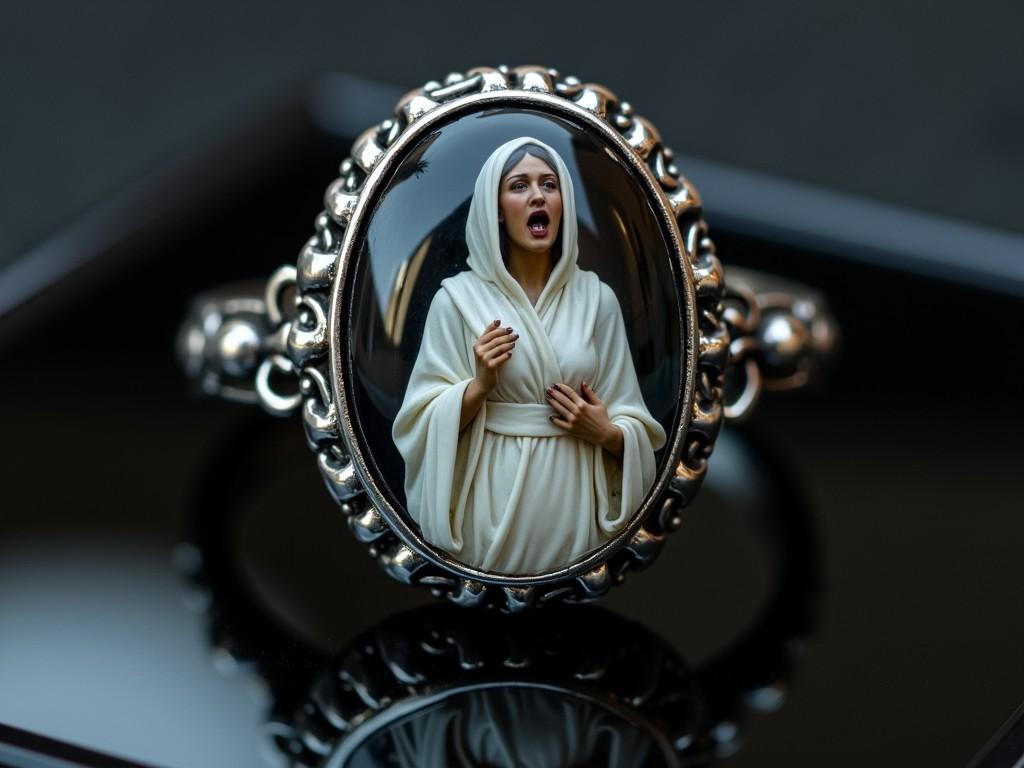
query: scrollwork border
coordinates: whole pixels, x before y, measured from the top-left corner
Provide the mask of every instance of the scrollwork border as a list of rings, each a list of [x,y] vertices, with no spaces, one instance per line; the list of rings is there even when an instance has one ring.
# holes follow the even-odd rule
[[[325,209],[315,220],[315,233],[301,250],[294,273],[294,317],[280,326],[288,359],[299,374],[300,407],[308,441],[330,492],[342,509],[355,536],[390,576],[406,583],[422,585],[460,605],[496,605],[511,612],[555,600],[582,602],[597,599],[629,572],[647,567],[660,553],[666,534],[680,525],[680,512],[697,494],[723,418],[722,382],[729,355],[729,328],[722,318],[723,270],[708,234],[698,192],[680,173],[655,127],[609,90],[542,67],[475,68],[408,92],[397,104],[393,116],[361,133],[324,197]],[[582,560],[557,571],[533,576],[506,576],[477,571],[432,548],[384,498],[359,446],[348,404],[345,294],[360,227],[372,210],[373,198],[404,150],[428,127],[466,111],[497,105],[521,106],[570,117],[598,130],[645,179],[675,247],[674,273],[678,274],[683,370],[676,427],[666,463],[653,491],[625,531]]]

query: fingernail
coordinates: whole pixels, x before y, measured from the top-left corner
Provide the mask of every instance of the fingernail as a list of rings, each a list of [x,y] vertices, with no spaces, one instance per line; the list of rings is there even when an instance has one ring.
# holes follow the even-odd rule
[[[554,421],[555,417],[552,415],[553,416],[549,416],[549,421]]]
[[[512,328],[511,327],[507,327],[506,330],[507,333],[511,333],[512,332]]]

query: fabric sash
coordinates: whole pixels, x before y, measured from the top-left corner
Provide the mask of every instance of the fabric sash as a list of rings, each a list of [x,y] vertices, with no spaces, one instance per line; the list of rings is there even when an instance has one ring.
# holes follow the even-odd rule
[[[486,407],[485,430],[513,437],[548,437],[567,436],[566,431],[552,423],[548,418],[553,412],[550,406],[541,404],[525,404],[487,401]]]

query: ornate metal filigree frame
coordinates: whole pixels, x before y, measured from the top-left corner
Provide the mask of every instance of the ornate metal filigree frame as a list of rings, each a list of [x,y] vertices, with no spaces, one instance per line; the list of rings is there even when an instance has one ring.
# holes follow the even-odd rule
[[[396,107],[395,116],[367,130],[354,143],[351,157],[341,164],[341,175],[325,192],[326,211],[316,221],[316,233],[301,251],[295,277],[297,313],[287,332],[286,357],[300,375],[302,408],[307,434],[328,486],[348,518],[354,534],[390,575],[404,582],[424,585],[462,605],[496,603],[511,611],[558,598],[579,602],[595,598],[623,579],[627,570],[644,568],[657,556],[666,533],[678,525],[678,509],[695,496],[722,420],[721,381],[728,357],[729,335],[722,320],[722,270],[706,232],[696,191],[680,174],[654,127],[608,90],[538,67],[475,69],[408,93]],[[563,117],[596,132],[631,168],[660,219],[672,251],[666,255],[676,276],[682,367],[676,422],[660,475],[643,506],[623,533],[580,561],[541,575],[498,575],[475,570],[425,542],[404,514],[389,503],[359,440],[353,412],[348,329],[354,309],[347,301],[364,229],[397,164],[424,133],[468,113],[499,107],[515,107]]]
[[[320,471],[357,537],[390,575],[406,583],[423,585],[461,605],[497,605],[511,612],[552,600],[585,601],[599,597],[631,571],[644,568],[656,558],[667,534],[679,525],[681,508],[694,500],[724,417],[741,418],[756,402],[766,364],[773,362],[782,381],[803,375],[812,355],[831,346],[830,325],[821,313],[804,317],[786,305],[788,336],[761,340],[757,299],[752,291],[726,289],[722,268],[707,232],[697,191],[680,173],[654,126],[608,90],[543,67],[475,68],[409,92],[399,101],[392,117],[362,133],[325,194],[325,210],[316,218],[315,233],[300,251],[297,265],[280,267],[266,283],[261,297],[235,289],[198,298],[179,334],[179,351],[186,370],[204,392],[259,405],[282,417],[300,410],[310,448],[317,453]],[[567,120],[597,136],[628,167],[650,203],[670,249],[665,255],[675,279],[681,364],[676,413],[659,475],[643,505],[624,532],[576,563],[540,575],[498,575],[473,569],[426,543],[402,511],[391,506],[357,433],[350,386],[349,328],[354,310],[347,299],[358,262],[362,232],[404,155],[425,133],[467,114],[501,107],[522,109]],[[726,366],[745,371],[739,398],[723,403]]]

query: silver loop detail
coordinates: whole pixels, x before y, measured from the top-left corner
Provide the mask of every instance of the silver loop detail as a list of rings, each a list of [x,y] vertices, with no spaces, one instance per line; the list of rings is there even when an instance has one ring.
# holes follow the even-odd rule
[[[761,390],[786,390],[805,386],[817,375],[833,354],[838,343],[838,328],[821,296],[805,286],[751,270],[729,268],[722,320],[730,329],[729,363],[725,379],[742,382],[740,391],[726,407],[725,417],[735,420],[745,417],[757,402]]]
[[[286,290],[295,286],[297,278],[297,268],[293,265],[281,265],[271,276],[268,280],[264,292],[264,298],[268,320],[272,326],[277,327],[284,322],[286,315],[282,302]]]
[[[178,357],[187,375],[202,393],[237,402],[256,403],[257,398],[253,385],[253,377],[264,354],[265,339],[269,332],[264,301],[259,297],[257,288],[250,284],[240,284],[216,293],[207,294],[196,299],[178,333],[177,342]]]
[[[294,377],[296,370],[294,364],[286,356],[275,354],[266,358],[261,364],[256,374],[255,381],[255,389],[259,403],[267,412],[277,416],[288,416],[294,413],[299,407],[302,401],[303,395],[298,389],[294,393],[284,394],[277,392],[271,383],[271,376],[274,372]]]
[[[295,309],[285,305],[295,306],[296,266],[286,265],[278,269],[265,284],[237,284],[200,297],[194,302],[178,334],[178,354],[186,373],[204,394],[244,403],[258,403],[269,412],[279,416],[294,413],[303,401],[297,380],[294,392],[279,393],[272,382],[272,375],[299,376],[299,370],[287,356]]]
[[[733,337],[753,333],[759,325],[761,318],[757,297],[754,291],[743,285],[732,285],[728,281],[734,270],[730,270],[727,281],[725,301],[726,305],[723,312],[723,319],[733,330]]]
[[[752,410],[758,401],[762,385],[762,377],[760,368],[756,360],[748,357],[743,368],[745,377],[744,386],[738,397],[733,402],[724,404],[724,414],[727,419],[735,421],[745,418]]]

